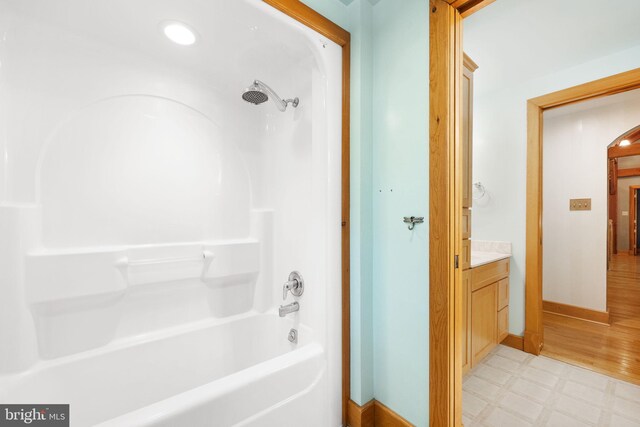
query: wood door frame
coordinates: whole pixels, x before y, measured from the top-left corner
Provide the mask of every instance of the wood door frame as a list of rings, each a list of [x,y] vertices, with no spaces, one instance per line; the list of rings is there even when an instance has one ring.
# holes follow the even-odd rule
[[[543,188],[542,184],[543,112],[547,110],[587,100],[640,88],[640,68],[600,79],[527,100],[527,180],[526,213],[526,262],[525,285],[525,319],[524,350],[535,355],[539,354],[543,344],[542,264],[542,204]]]
[[[342,384],[341,397],[343,426],[347,421],[347,406],[350,396],[350,84],[351,40],[350,33],[322,15],[298,0],[263,0],[263,1],[306,26],[326,37],[342,47],[342,127],[341,138],[342,142],[341,155],[342,166],[341,187],[342,192],[341,213],[341,222],[342,230],[341,237],[342,305],[341,309],[342,317]]]
[[[636,208],[636,201],[634,201],[634,197],[636,194],[636,192],[640,190],[640,185],[633,185],[629,187],[629,254],[634,256],[638,254],[638,248],[636,247],[637,239],[637,235],[635,237],[633,232],[634,226],[634,218],[637,226],[637,220],[638,212]],[[636,227],[636,234],[638,229]]]
[[[430,322],[429,355],[429,411],[430,427],[461,426],[462,401],[461,317],[462,313],[461,296],[462,270],[455,267],[455,260],[461,253],[462,186],[460,145],[461,117],[461,84],[463,65],[462,32],[462,19],[468,16],[493,2],[495,0],[430,0],[429,41],[429,205],[429,314]]]

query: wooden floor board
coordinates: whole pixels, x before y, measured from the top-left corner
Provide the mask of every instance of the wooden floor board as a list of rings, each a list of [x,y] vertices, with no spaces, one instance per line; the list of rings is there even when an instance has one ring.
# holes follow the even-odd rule
[[[608,326],[544,312],[544,340],[543,355],[593,370],[640,385],[640,256],[616,255],[612,259],[611,268],[607,275],[608,282],[607,299],[611,325]]]

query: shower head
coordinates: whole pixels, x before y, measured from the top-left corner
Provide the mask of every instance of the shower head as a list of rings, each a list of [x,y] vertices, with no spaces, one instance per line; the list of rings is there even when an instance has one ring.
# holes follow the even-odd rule
[[[291,104],[294,108],[298,106],[299,100],[297,97],[293,99],[281,99],[270,87],[258,80],[255,80],[251,86],[246,89],[242,95],[244,101],[257,105],[264,103],[270,98],[276,105],[278,109],[282,112],[286,111],[287,105]]]
[[[244,93],[242,94],[242,98],[247,102],[257,105],[264,103],[268,100],[268,95],[261,89],[259,85],[254,82],[250,87],[246,89]]]

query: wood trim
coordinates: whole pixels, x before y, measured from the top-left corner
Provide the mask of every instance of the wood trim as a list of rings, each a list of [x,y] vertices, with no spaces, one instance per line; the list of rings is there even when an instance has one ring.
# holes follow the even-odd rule
[[[448,0],[452,7],[458,10],[462,17],[465,18],[494,2],[496,0]]]
[[[473,73],[475,71],[480,67],[465,53],[463,53],[463,66]]]
[[[374,427],[375,415],[375,400],[372,400],[361,406],[350,399],[347,404],[347,427]]]
[[[526,301],[524,347],[525,351],[538,355],[543,344],[543,329],[542,318],[543,314],[542,293],[542,154],[543,147],[542,140],[542,114],[544,110],[558,107],[582,101],[635,89],[640,87],[640,68],[632,70],[531,99],[527,102],[527,203],[526,226],[526,254],[525,297]]]
[[[461,84],[463,68],[462,33],[462,16],[460,10],[467,16],[492,2],[494,0],[430,0],[429,42],[430,79],[429,112],[429,177],[430,181],[429,216],[430,237],[429,242],[430,329],[429,424],[435,427],[462,425],[462,270],[454,268],[454,258],[462,251],[462,184],[460,144],[461,118]]]
[[[608,216],[612,223],[611,249],[613,254],[617,254],[617,201],[618,197],[617,193],[618,179],[618,158],[613,158],[608,160],[609,195],[608,200]]]
[[[472,268],[471,271],[472,278],[471,291],[474,292],[484,287],[492,284],[509,277],[510,265],[510,259],[504,259],[496,261],[487,264]]]
[[[609,169],[608,167],[609,190],[609,195],[617,195],[617,182],[619,170],[618,165],[618,158],[609,158],[608,163]]]
[[[628,146],[623,146],[615,145],[608,148],[608,157],[611,158],[627,157],[631,156],[640,155],[640,144],[632,144]]]
[[[266,3],[277,9],[315,31],[326,37],[342,47],[350,43],[350,33],[305,4],[298,0],[262,0]]]
[[[374,427],[413,427],[413,424],[412,424],[389,408],[380,402],[376,400],[374,405],[375,407],[375,412]]]
[[[460,143],[461,106],[459,100],[462,74],[461,17],[457,11],[443,0],[430,0],[430,14],[429,29],[430,33],[429,56],[430,60],[429,129],[429,178],[429,215],[430,237],[429,241],[430,331],[429,421],[431,426],[439,427],[461,425],[461,405],[462,363],[461,359],[462,303],[461,289],[455,290],[462,283],[461,270],[454,269],[454,257],[461,252],[462,184],[459,163],[461,159],[458,147]]]
[[[350,230],[350,69],[350,61],[351,57],[350,44],[348,40],[343,46],[342,59],[343,65],[342,112],[342,163],[341,178],[342,200],[341,212],[342,240],[341,254],[342,262],[342,339],[341,343],[342,351],[342,419],[344,423],[346,419],[346,406],[350,396],[350,337]]]
[[[640,88],[640,68],[610,76],[555,92],[531,99],[530,101],[544,109],[551,109],[591,99],[605,96]]]
[[[640,141],[640,124],[621,135],[611,144],[609,146],[617,145],[623,140],[627,140],[631,142],[631,144],[638,144]]]
[[[341,235],[342,305],[342,335],[341,339],[342,351],[342,422],[346,424],[348,404],[350,395],[350,90],[351,38],[350,33],[298,0],[262,0],[266,3],[334,42],[342,47],[342,122],[341,183],[342,199],[341,203],[342,231]]]
[[[604,312],[590,309],[582,307],[545,300],[543,303],[543,308],[544,312],[552,313],[558,315],[569,317],[597,323],[609,325],[610,324],[608,311]]]
[[[628,168],[626,169],[618,169],[617,177],[620,178],[629,177],[640,176],[640,168]]]
[[[362,406],[359,406],[350,399],[348,403],[348,410],[347,427],[413,427],[413,424],[405,419],[388,407],[375,399],[373,399]]]
[[[501,344],[508,346],[521,351],[524,351],[524,337],[511,334],[510,333],[507,337],[502,340]]]
[[[535,355],[539,355],[543,340],[542,307],[542,175],[542,131],[541,127],[542,117],[542,110],[537,104],[530,100],[527,105],[527,153],[526,236],[525,308],[525,319],[524,350]]]
[[[462,19],[488,5],[495,0],[430,0],[430,43],[429,50],[430,70],[429,121],[430,155],[429,163],[430,193],[429,223],[430,229],[429,249],[430,293],[430,426],[462,426],[462,270],[454,268],[454,258],[462,251],[462,175],[461,171],[462,79],[464,56],[462,48]],[[468,67],[474,69],[478,66],[467,57]]]

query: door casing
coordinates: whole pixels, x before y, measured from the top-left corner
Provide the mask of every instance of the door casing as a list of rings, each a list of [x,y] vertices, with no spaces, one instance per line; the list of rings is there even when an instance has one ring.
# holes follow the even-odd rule
[[[542,156],[543,144],[542,135],[544,111],[596,98],[640,88],[640,68],[600,79],[527,100],[527,182],[526,205],[526,262],[525,285],[525,319],[524,350],[535,355],[539,355],[543,345],[542,266],[543,235],[542,224]]]
[[[429,206],[429,292],[430,339],[429,397],[430,427],[462,426],[462,381],[461,336],[462,326],[461,269],[454,266],[461,252],[462,181],[461,170],[462,159],[460,150],[461,118],[461,84],[463,65],[462,32],[462,20],[495,0],[430,0],[429,42]]]
[[[638,210],[637,208],[640,189],[639,185],[629,186],[629,254],[634,256],[638,255],[638,232],[637,228],[638,224]]]

